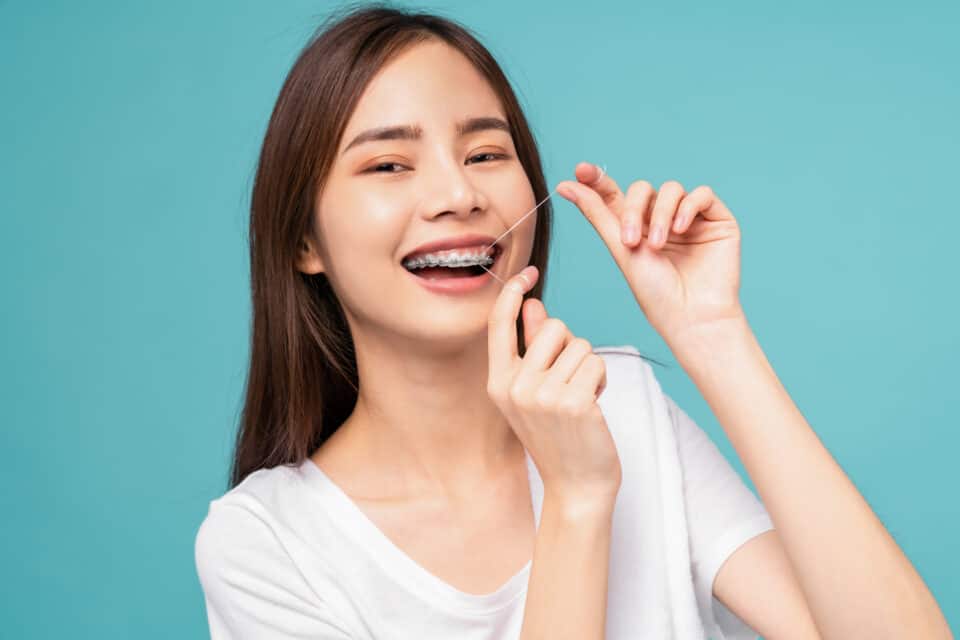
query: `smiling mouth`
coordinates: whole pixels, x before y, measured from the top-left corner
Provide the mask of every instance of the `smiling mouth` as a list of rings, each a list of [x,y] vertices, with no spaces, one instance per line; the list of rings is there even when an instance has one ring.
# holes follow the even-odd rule
[[[471,278],[488,275],[488,270],[492,271],[496,266],[503,251],[501,245],[494,245],[492,254],[493,262],[482,266],[478,265],[460,266],[448,266],[442,265],[414,267],[404,265],[405,269],[416,276],[430,280],[464,278]]]

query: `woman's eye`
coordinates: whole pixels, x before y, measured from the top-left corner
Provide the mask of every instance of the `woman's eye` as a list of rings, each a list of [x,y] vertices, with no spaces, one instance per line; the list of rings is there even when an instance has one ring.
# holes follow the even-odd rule
[[[403,166],[398,163],[392,162],[387,162],[375,165],[365,171],[370,172],[393,173],[396,173],[396,171],[389,170],[385,171],[379,171],[380,168],[385,167],[396,167]]]
[[[478,154],[470,158],[471,161],[476,158],[480,158],[488,156],[494,159],[503,159],[507,157],[505,154],[496,153],[490,152]]]

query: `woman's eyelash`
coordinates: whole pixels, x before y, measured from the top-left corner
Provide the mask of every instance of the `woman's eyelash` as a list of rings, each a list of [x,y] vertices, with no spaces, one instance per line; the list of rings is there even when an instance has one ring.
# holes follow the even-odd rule
[[[387,162],[372,166],[367,172],[376,173],[376,172],[383,173],[398,173],[395,171],[378,171],[381,167],[402,166],[398,163],[392,162]],[[493,156],[494,159],[504,159],[509,157],[505,154],[490,152],[478,154],[471,157],[470,160],[480,157],[487,156]]]
[[[469,159],[485,156],[492,156],[496,159],[504,159],[508,157],[506,154],[491,152],[484,152],[486,153],[477,154]]]

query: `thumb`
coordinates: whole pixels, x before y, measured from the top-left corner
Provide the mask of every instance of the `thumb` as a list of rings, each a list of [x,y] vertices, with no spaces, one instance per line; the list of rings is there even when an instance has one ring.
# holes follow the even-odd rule
[[[524,301],[521,312],[524,324],[524,336],[527,349],[528,348],[547,317],[547,313],[543,304],[538,298],[529,298]]]

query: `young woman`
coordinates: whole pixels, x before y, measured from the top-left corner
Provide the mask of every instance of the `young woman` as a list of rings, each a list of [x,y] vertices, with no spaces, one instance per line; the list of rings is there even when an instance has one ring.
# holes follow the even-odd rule
[[[213,638],[726,638],[950,637],[942,614],[918,575],[793,405],[754,339],[738,301],[740,232],[732,214],[709,188],[635,182],[624,192],[595,166],[582,162],[558,191],[579,207],[608,247],[643,311],[700,389],[737,449],[764,502],[757,500],[698,426],[659,389],[650,366],[634,348],[598,349],[547,314],[541,302],[549,250],[550,209],[537,147],[510,85],[489,53],[465,28],[445,19],[378,6],[352,11],[320,31],[297,59],[280,93],[266,133],[253,192],[250,245],[253,304],[251,365],[229,492],[213,502],[196,538],[196,560]],[[678,443],[672,453],[642,443],[658,420],[666,420]],[[682,473],[682,491],[673,505],[660,499],[655,487],[667,487],[674,457]],[[490,245],[535,207],[536,211],[490,249]],[[673,513],[682,528],[663,533]],[[690,561],[671,564],[671,552]]]

